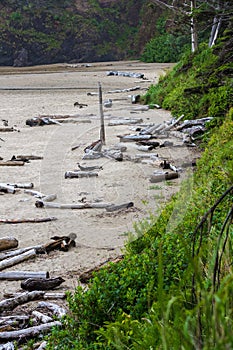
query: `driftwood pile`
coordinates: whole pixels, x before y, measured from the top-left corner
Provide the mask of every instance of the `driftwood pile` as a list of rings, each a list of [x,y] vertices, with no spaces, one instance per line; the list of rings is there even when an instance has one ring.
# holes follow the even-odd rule
[[[4,295],[4,299],[0,302],[0,349],[14,349],[14,340],[19,345],[26,342],[29,338],[35,338],[49,332],[54,326],[61,326],[60,319],[66,314],[66,310],[62,307],[58,305],[60,300],[66,298],[65,292],[52,291],[59,287],[65,280],[61,277],[56,277],[50,278],[48,271],[14,271],[0,272],[0,280],[19,281],[21,291],[17,293],[8,293]],[[74,246],[76,236],[74,235],[59,237],[57,236],[50,238],[54,241],[43,245],[18,249],[18,240],[13,237],[6,237],[0,238],[0,271],[35,257],[39,254],[49,253],[51,251],[57,249],[65,251]],[[51,303],[50,300],[57,300],[58,303]],[[33,306],[28,304],[33,301]],[[38,344],[38,350],[42,344]],[[44,300],[39,302],[37,300]]]

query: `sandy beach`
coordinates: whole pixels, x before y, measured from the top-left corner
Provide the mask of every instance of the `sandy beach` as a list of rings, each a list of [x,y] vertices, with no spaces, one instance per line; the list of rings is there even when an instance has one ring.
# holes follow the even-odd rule
[[[112,108],[104,108],[106,132],[106,144],[103,149],[110,149],[119,144],[119,135],[135,133],[135,126],[108,126],[109,121],[121,118],[135,118],[142,119],[141,124],[159,123],[171,119],[170,113],[161,109],[150,109],[146,111],[136,111],[129,97],[132,93],[143,95],[151,84],[155,84],[170,66],[166,64],[149,64],[134,62],[114,62],[72,65],[64,64],[19,69],[0,67],[0,93],[1,97],[0,126],[3,126],[2,119],[7,120],[9,127],[14,127],[15,131],[0,133],[0,156],[5,160],[11,159],[13,155],[36,155],[44,158],[40,160],[33,160],[23,166],[0,167],[1,183],[17,183],[32,182],[35,190],[48,194],[57,194],[55,202],[64,204],[81,203],[82,201],[121,204],[129,201],[134,203],[134,207],[117,212],[108,212],[104,209],[85,209],[81,210],[36,208],[35,203],[37,199],[25,193],[23,189],[14,194],[0,194],[0,219],[15,219],[57,217],[56,221],[40,223],[0,224],[0,237],[13,236],[19,241],[19,248],[49,243],[52,236],[64,236],[76,233],[76,246],[67,252],[55,251],[49,254],[37,255],[35,259],[21,263],[5,270],[49,271],[50,277],[62,277],[66,280],[59,289],[63,291],[75,288],[80,273],[103,262],[107,259],[121,254],[124,243],[128,238],[127,232],[132,231],[136,223],[152,214],[157,215],[170,196],[178,190],[184,174],[179,179],[154,185],[149,182],[149,177],[154,171],[159,169],[159,163],[151,165],[144,162],[133,162],[129,159],[139,153],[134,143],[124,143],[127,149],[121,162],[106,157],[94,160],[83,160],[84,148],[99,139],[100,122],[99,113],[98,84],[100,81],[103,92],[103,99],[112,99]],[[193,157],[193,149],[182,147],[165,147],[150,151],[158,154],[160,159],[167,159],[178,164]],[[87,166],[98,165],[103,167],[97,178],[65,179],[64,173],[78,168],[77,163]],[[25,120],[42,115],[70,116],[66,123],[33,127],[27,126]],[[21,290],[19,281],[0,281],[0,298],[7,292],[15,292]],[[109,70],[143,73],[146,79],[106,75]],[[135,92],[114,92],[114,90],[130,89],[136,86],[141,88]],[[74,105],[75,102],[86,104],[82,109]],[[174,144],[179,144],[180,140],[173,139]]]

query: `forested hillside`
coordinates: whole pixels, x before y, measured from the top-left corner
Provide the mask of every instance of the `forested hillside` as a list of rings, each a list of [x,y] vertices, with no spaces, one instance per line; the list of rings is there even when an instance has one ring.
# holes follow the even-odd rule
[[[161,14],[161,8],[156,10],[149,8],[147,0],[133,0],[129,1],[117,0],[67,0],[63,1],[25,0],[20,1],[12,0],[1,0],[0,5],[0,14],[1,18],[0,25],[1,34],[0,39],[0,65],[14,65],[19,66],[65,62],[87,62],[138,58],[146,42],[154,35],[156,18]]]

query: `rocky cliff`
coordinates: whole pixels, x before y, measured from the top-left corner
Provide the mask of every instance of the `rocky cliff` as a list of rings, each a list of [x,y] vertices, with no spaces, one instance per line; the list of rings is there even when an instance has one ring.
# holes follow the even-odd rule
[[[1,0],[0,7],[1,18],[0,25],[0,65],[10,65],[21,66],[56,63],[61,62],[88,62],[137,58],[144,46],[145,42],[153,33],[153,23],[144,40],[142,29],[148,19],[148,0],[142,0],[29,0],[15,0]],[[153,17],[154,13],[149,14]]]

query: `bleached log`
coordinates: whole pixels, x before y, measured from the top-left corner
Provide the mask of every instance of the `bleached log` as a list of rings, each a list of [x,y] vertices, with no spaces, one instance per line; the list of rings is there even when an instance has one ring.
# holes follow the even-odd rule
[[[54,278],[37,278],[33,277],[35,278],[29,278],[21,282],[21,288],[28,291],[39,290],[50,290],[54,288],[59,286],[60,284],[64,282],[64,279],[60,277]]]
[[[54,303],[46,302],[42,301],[38,303],[38,307],[45,308],[46,308],[53,312],[53,314],[57,316],[59,318],[61,318],[67,314],[65,313],[67,313],[65,309],[61,307]]]
[[[35,249],[32,249],[22,254],[18,255],[14,257],[5,259],[0,262],[0,271],[6,268],[10,267],[27,260],[35,257],[36,256],[36,252]]]
[[[4,238],[0,238],[0,251],[16,248],[18,245],[18,240],[16,238],[12,237],[2,237]]]
[[[52,321],[54,320],[50,317],[38,311],[34,310],[33,312],[32,310],[32,315],[39,321],[43,323],[47,323]]]
[[[173,173],[168,173],[155,175],[151,175],[150,180],[150,182],[155,183],[169,180],[176,179],[179,177],[179,173],[177,172],[171,172]]]
[[[49,277],[49,272],[45,271],[34,272],[28,271],[10,271],[6,272],[0,272],[0,280],[24,280],[30,278],[35,278],[48,279]]]
[[[127,92],[139,90],[142,88],[140,86],[136,86],[131,88],[120,89],[112,90],[108,91],[108,93],[118,93]]]
[[[36,250],[42,247],[40,246],[42,245],[37,245],[39,246],[33,246],[22,248],[16,249],[9,251],[1,253],[0,254],[0,260],[1,260],[12,257],[19,255],[26,252],[27,251],[32,250],[30,249],[34,249]]]
[[[42,198],[45,197],[45,194],[42,193],[38,191],[27,189],[24,191],[24,193],[29,194],[38,198]]]
[[[148,134],[152,135],[157,129],[161,127],[162,124],[154,124],[151,126],[149,126],[145,128],[140,131],[140,135],[148,135]]]
[[[62,299],[66,299],[66,293],[62,292],[45,292],[43,298],[45,300],[49,300]],[[19,296],[23,293],[15,292],[17,293],[4,293],[4,298],[14,298]],[[0,318],[0,325],[1,323],[1,316]]]
[[[18,339],[23,337],[28,338],[34,337],[41,334],[42,333],[46,333],[50,331],[51,329],[52,328],[56,326],[61,326],[61,322],[57,321],[53,321],[55,322],[50,322],[46,324],[43,324],[38,326],[30,327],[28,328],[15,331],[1,332],[0,333],[0,340],[7,340],[14,339]]]
[[[98,159],[102,157],[103,157],[103,153],[102,152],[98,152],[91,150],[89,152],[84,155],[82,159],[85,160],[94,159]]]
[[[32,183],[9,183],[6,185],[13,186],[15,188],[30,189],[34,187],[34,184]]]
[[[0,183],[0,192],[9,193],[10,193],[14,194],[16,191],[15,187],[11,185],[2,183]]]
[[[138,106],[133,108],[132,111],[136,111],[134,112],[139,111],[148,111],[149,110],[149,106],[147,105],[143,105],[145,106]]]
[[[13,342],[8,342],[4,344],[0,344],[0,350],[14,350],[15,349],[14,344]]]
[[[137,146],[137,150],[144,152],[148,152],[154,149],[154,147],[150,145],[139,145],[141,146]]]
[[[28,223],[37,223],[48,222],[57,220],[57,218],[55,217],[47,217],[45,218],[41,218],[25,219],[0,219],[0,223],[7,224],[11,224]]]
[[[170,130],[176,126],[184,117],[183,113],[179,118],[169,125],[162,131],[165,132],[166,132]]]
[[[15,308],[20,305],[24,304],[30,301],[35,300],[42,299],[44,294],[44,292],[42,291],[34,291],[32,292],[26,292],[22,293],[14,298],[11,298],[0,301],[0,312],[13,310]]]
[[[120,142],[132,142],[139,141],[148,140],[152,138],[152,135],[143,135],[131,134],[133,135],[117,136],[120,137]]]
[[[103,170],[103,167],[101,166],[96,166],[98,165],[94,166],[83,166],[79,163],[77,163],[79,168],[80,168],[80,170],[84,172],[88,172],[96,170]]]
[[[143,119],[130,119],[129,118],[125,119],[111,120],[108,124],[108,126],[112,126],[125,125],[131,125],[141,123],[143,122]]]
[[[51,195],[47,195],[43,197],[42,196],[43,201],[48,202],[54,201],[57,197],[57,195],[55,194],[49,194]]]
[[[201,125],[203,126],[213,118],[200,118],[202,119],[190,120],[185,120],[181,125],[176,128],[178,132],[179,131],[182,131],[183,129],[190,128],[194,126],[198,126]]]
[[[70,178],[75,178],[92,177],[98,177],[98,173],[97,172],[87,171],[69,171],[65,172],[65,179]]]
[[[105,150],[103,153],[104,157],[116,160],[117,161],[122,161],[123,159],[123,155],[121,151],[113,149],[109,149],[111,150]]]
[[[43,341],[40,345],[36,350],[45,350],[47,345],[47,341]]]
[[[98,203],[99,202],[93,203],[87,203],[69,204],[52,203],[48,202],[38,201],[34,204],[39,208],[49,208],[68,209],[90,209],[88,208],[100,209],[108,207],[112,205],[112,203],[106,203],[102,202]]]
[[[132,202],[128,202],[120,205],[113,205],[109,207],[106,208],[106,211],[110,212],[117,211],[123,209],[127,209],[134,206],[134,203]]]
[[[25,321],[28,321],[29,320],[29,316],[27,315],[11,315],[9,316],[1,316],[0,319],[0,325],[7,324],[11,325],[15,323],[21,323]]]
[[[10,161],[0,161],[0,166],[24,166],[25,162],[23,161],[12,161],[8,160]]]

